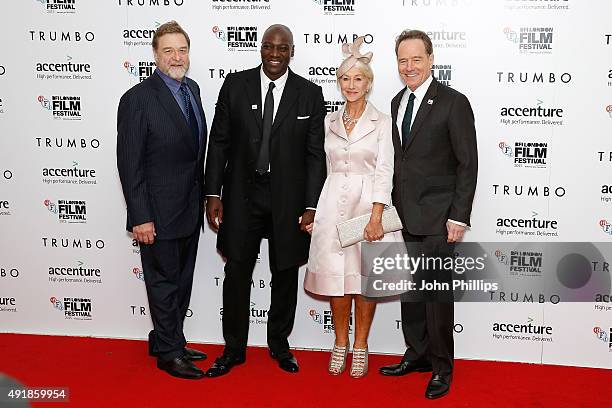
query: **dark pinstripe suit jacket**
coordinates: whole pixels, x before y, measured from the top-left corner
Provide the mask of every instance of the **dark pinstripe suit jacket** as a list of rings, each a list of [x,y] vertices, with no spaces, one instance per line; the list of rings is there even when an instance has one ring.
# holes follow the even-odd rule
[[[203,165],[207,134],[199,87],[193,80],[186,78],[187,83],[196,100],[202,119],[201,139],[199,151],[191,134],[187,121],[175,99],[159,75],[155,74],[128,90],[121,98],[118,109],[117,134],[117,163],[123,191],[127,206],[127,228],[130,232],[132,227],[148,222],[153,221],[158,239],[174,239],[190,235],[202,220],[203,202]]]

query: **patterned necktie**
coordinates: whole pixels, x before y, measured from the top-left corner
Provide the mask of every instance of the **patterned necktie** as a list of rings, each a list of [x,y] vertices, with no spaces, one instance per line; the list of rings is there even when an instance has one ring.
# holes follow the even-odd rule
[[[193,137],[196,142],[196,146],[199,151],[199,129],[195,112],[192,105],[190,96],[185,82],[183,82],[180,87],[181,94],[183,98],[185,107],[186,114],[186,118],[191,131]]]
[[[415,96],[414,93],[410,93],[408,101],[402,123],[402,147],[406,147],[409,141],[409,137],[411,126],[412,116],[414,105]]]
[[[274,103],[273,90],[275,86],[274,82],[270,82],[268,90],[265,98],[263,120],[263,126],[262,139],[256,169],[259,174],[263,174],[268,171],[270,163],[270,142],[273,119]]]

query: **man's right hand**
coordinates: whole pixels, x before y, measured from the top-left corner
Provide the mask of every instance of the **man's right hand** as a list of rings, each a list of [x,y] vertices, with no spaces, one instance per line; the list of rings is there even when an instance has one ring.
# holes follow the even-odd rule
[[[208,196],[206,203],[206,215],[208,223],[211,229],[216,232],[219,230],[219,226],[222,222],[223,214],[223,205],[221,199],[217,197]]]
[[[141,243],[148,244],[153,244],[156,235],[155,231],[154,222],[148,222],[146,223],[135,226],[133,226],[132,231],[134,238]]]

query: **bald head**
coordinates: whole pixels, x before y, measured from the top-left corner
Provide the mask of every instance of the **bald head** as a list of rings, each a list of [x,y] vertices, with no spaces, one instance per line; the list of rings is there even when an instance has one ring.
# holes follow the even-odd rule
[[[263,35],[262,42],[265,41],[266,37],[272,35],[272,34],[281,33],[286,36],[289,40],[291,45],[293,45],[293,36],[291,31],[287,26],[280,24],[276,24],[269,26],[265,31]]]

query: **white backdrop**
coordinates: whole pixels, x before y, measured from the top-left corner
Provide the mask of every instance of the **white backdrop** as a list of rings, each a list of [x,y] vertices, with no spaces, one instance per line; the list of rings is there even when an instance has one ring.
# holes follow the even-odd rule
[[[341,99],[331,69],[341,61],[340,42],[355,35],[367,35],[362,51],[372,51],[375,80],[371,101],[388,114],[391,97],[402,87],[395,69],[394,38],[405,28],[419,28],[431,34],[435,47],[434,75],[469,96],[476,116],[480,161],[480,171],[469,241],[612,241],[612,234],[612,148],[611,130],[612,80],[611,2],[604,0],[388,0],[200,0],[6,0],[0,18],[3,51],[0,58],[0,332],[56,334],[144,339],[151,325],[137,247],[125,230],[125,206],[115,165],[116,111],[119,98],[125,91],[152,72],[151,33],[159,24],[175,18],[187,31],[192,40],[190,76],[200,84],[208,125],[212,122],[216,97],[226,72],[253,67],[259,63],[258,44],[267,25],[282,22],[293,29],[296,49],[291,69],[321,85],[331,111]],[[501,303],[456,304],[456,357],[612,368],[612,303]],[[215,249],[215,234],[208,230],[201,237],[190,313],[185,330],[189,341],[222,343],[220,312],[223,262]],[[300,290],[295,329],[289,341],[296,348],[329,348],[334,340],[328,302],[313,298]],[[399,304],[379,304],[369,341],[372,352],[403,353]],[[265,345],[265,316],[270,300],[266,242],[253,279],[250,345]],[[558,227],[538,236],[535,230],[497,227],[499,218],[555,220]],[[495,330],[496,323],[544,325],[552,327],[542,340],[524,333],[507,337]],[[504,117],[505,108],[533,108],[554,109],[555,117]],[[538,143],[540,158],[536,164],[515,164],[522,151],[520,143]],[[91,276],[69,282],[49,273],[55,268],[85,268]],[[593,265],[593,273],[610,273],[601,265]],[[61,310],[68,298],[73,298],[70,310]]]

